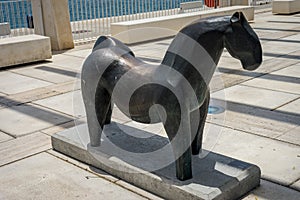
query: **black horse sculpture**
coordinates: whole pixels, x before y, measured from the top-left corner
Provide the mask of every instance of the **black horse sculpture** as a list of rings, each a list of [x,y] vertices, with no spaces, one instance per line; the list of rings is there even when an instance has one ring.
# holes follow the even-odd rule
[[[208,85],[225,46],[231,56],[240,60],[244,69],[249,70],[255,70],[262,63],[262,51],[260,41],[241,12],[237,12],[231,16],[212,17],[195,21],[181,30],[172,42],[161,64],[156,66],[148,64],[135,57],[133,53],[126,45],[111,37],[101,36],[94,45],[93,51],[84,63],[81,75],[82,93],[86,111],[91,146],[99,146],[103,125],[110,123],[112,112],[112,100],[127,116],[136,121],[144,123],[154,123],[162,121],[167,134],[173,148],[176,166],[176,175],[179,180],[186,180],[192,178],[191,154],[199,154],[201,148],[203,131],[210,98]],[[157,108],[150,116],[150,112],[154,105],[159,105],[163,108],[163,112]],[[126,95],[130,95],[129,100],[124,100]],[[124,84],[117,84],[122,80]]]

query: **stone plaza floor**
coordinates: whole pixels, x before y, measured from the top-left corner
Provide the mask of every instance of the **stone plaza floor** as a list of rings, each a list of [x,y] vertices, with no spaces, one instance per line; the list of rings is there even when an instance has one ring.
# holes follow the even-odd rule
[[[273,15],[269,12],[255,13],[255,23],[250,23],[259,36],[263,47],[263,65],[255,71],[244,71],[239,62],[224,51],[211,84],[211,106],[224,109],[219,112],[208,114],[203,147],[211,151],[258,165],[261,169],[262,173],[261,185],[241,199],[248,200],[285,200],[296,200],[300,198],[300,14],[288,15]],[[92,44],[78,46],[72,50],[57,53],[48,61],[14,67],[0,70],[0,199],[136,199],[160,199],[159,197],[116,178],[104,172],[65,156],[51,149],[51,135],[63,130],[85,122],[85,112],[82,106],[79,77],[82,64],[85,58],[91,51]],[[136,45],[131,47],[136,56],[153,63],[158,63],[162,59],[171,39]],[[115,106],[113,114],[113,121],[163,135],[162,125],[145,125],[128,120]]]

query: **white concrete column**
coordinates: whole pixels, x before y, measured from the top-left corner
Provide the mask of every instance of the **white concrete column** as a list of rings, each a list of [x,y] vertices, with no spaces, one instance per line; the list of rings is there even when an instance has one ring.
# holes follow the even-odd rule
[[[34,30],[35,34],[42,35],[44,35],[44,25],[43,18],[42,5],[41,0],[31,0],[32,4],[32,12],[33,16]]]
[[[42,35],[49,36],[51,40],[51,46],[52,50],[62,50],[67,49],[74,48],[74,44],[72,34],[68,4],[68,0],[32,0],[33,16],[36,34],[40,34]]]

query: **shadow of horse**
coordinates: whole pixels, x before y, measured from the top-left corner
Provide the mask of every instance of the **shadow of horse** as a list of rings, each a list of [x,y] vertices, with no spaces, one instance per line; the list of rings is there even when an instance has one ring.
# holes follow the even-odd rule
[[[95,147],[99,146],[103,126],[111,122],[112,106],[114,102],[125,115],[138,122],[151,124],[162,121],[172,147],[173,154],[175,158],[176,174],[177,178],[182,181],[192,178],[192,154],[197,155],[201,150],[203,131],[210,98],[208,86],[224,48],[235,58],[240,60],[244,69],[249,70],[254,70],[262,63],[262,52],[261,45],[257,36],[241,12],[237,12],[231,16],[214,17],[198,20],[184,27],[175,37],[168,49],[160,65],[151,65],[135,57],[134,53],[123,43],[111,37],[101,36],[96,42],[92,52],[84,62],[81,75],[81,88],[86,111],[91,146]]]

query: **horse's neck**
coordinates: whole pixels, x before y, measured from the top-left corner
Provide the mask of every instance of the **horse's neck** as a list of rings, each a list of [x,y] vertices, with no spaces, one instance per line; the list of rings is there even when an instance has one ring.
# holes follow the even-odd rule
[[[202,38],[195,38],[194,40],[192,33],[187,34],[183,32],[179,32],[174,39],[169,48],[161,64],[163,64],[175,69],[179,72],[186,77],[188,77],[188,74],[193,73],[197,70],[207,84],[208,85],[216,68],[218,62],[222,53],[224,47],[223,42],[223,38],[219,34],[207,33],[202,35]]]

